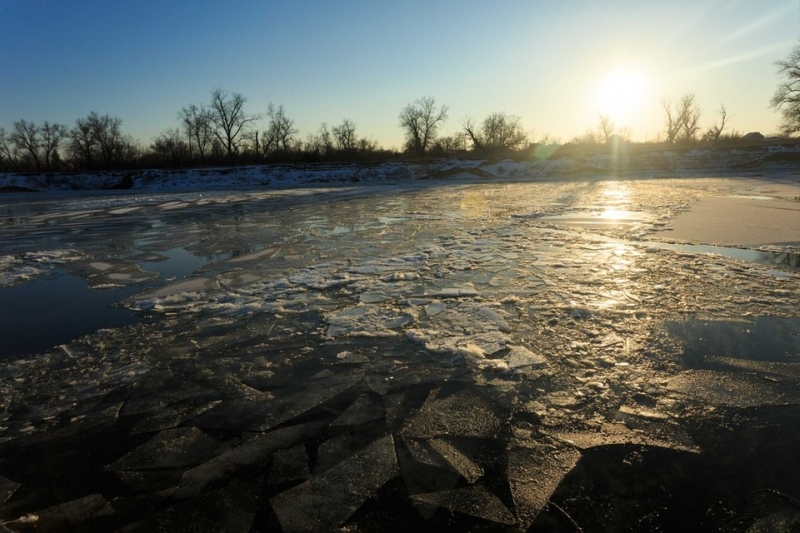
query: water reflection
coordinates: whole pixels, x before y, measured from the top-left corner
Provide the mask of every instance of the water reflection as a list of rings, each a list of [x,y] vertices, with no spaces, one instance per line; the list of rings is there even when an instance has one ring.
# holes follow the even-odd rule
[[[483,193],[479,191],[467,191],[462,194],[460,204],[460,209],[467,218],[479,218],[485,215],[487,211],[487,201]]]
[[[60,271],[20,285],[0,289],[0,344],[0,359],[42,352],[64,343],[68,343],[81,336],[101,328],[119,327],[137,322],[142,319],[131,311],[115,305],[136,293],[140,289],[131,287],[100,291],[90,289],[85,279]]]
[[[793,268],[800,268],[800,252],[785,252],[706,245],[681,244],[652,242],[648,242],[644,244],[649,247],[683,252],[716,255],[735,259],[747,262],[770,265],[781,265]]]
[[[603,188],[602,193],[603,201],[611,206],[623,206],[629,204],[631,193],[630,188],[626,182],[614,181],[608,181],[601,184]]]

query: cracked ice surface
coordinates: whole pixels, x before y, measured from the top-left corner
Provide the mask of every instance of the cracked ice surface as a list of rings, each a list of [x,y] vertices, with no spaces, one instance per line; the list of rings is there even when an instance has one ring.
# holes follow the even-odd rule
[[[790,451],[800,440],[794,421],[800,416],[798,318],[800,275],[796,269],[665,247],[647,241],[648,236],[698,199],[750,190],[751,181],[708,179],[606,180],[359,187],[93,197],[50,206],[0,230],[4,253],[0,271],[24,288],[26,268],[64,269],[97,290],[111,281],[141,289],[119,299],[143,319],[126,327],[100,329],[47,352],[4,360],[0,375],[0,519],[11,528],[35,522],[99,529],[166,530],[207,524],[207,530],[500,530],[597,529],[605,520],[677,529],[720,522],[769,521],[792,506],[748,498],[763,486],[788,496],[800,494]],[[199,260],[188,271],[158,271],[178,258]],[[604,478],[627,481],[628,494],[605,490]],[[600,497],[611,512],[599,517],[587,509]],[[724,341],[731,333],[751,349],[734,350]],[[625,223],[604,223],[617,210]]]

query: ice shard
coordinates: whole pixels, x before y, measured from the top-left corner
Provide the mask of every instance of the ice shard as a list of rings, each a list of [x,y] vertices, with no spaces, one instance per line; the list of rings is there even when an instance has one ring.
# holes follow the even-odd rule
[[[743,408],[770,405],[800,405],[800,393],[796,387],[786,383],[768,380],[761,377],[748,374],[724,372],[718,372],[706,370],[689,370],[669,379],[668,390],[681,393],[701,401],[717,405],[731,406]]]
[[[187,466],[200,463],[224,451],[228,446],[208,436],[201,430],[195,427],[187,427],[162,431],[146,443],[134,449],[107,467],[111,470],[141,470]]]
[[[292,481],[309,479],[311,476],[309,468],[309,458],[304,444],[300,444],[291,448],[279,450],[273,455],[273,464],[266,482],[272,484],[278,484]]]
[[[433,439],[429,441],[430,446],[443,457],[453,470],[463,477],[468,483],[473,484],[484,474],[483,468],[446,439]]]
[[[442,507],[448,510],[504,525],[513,525],[517,523],[514,516],[498,497],[490,492],[484,486],[474,485],[468,487],[432,493],[418,494],[410,497],[415,501],[430,507]]]
[[[310,438],[326,425],[328,421],[316,421],[279,429],[274,431],[258,435],[225,452],[202,464],[188,470],[184,473],[175,496],[179,498],[187,498],[195,495],[202,491],[208,484],[228,477],[232,475],[243,466],[266,464],[274,452],[292,446],[302,439]]]
[[[385,418],[385,413],[381,403],[372,400],[368,395],[362,394],[336,419],[332,422],[331,426],[356,426]]]
[[[2,476],[0,476],[0,503],[5,503],[14,493],[21,485]]]
[[[38,512],[38,528],[45,531],[52,531],[69,527],[79,529],[80,524],[94,518],[114,514],[114,510],[102,495],[95,493],[85,497],[60,504]]]
[[[288,533],[311,531],[332,530],[343,522],[384,484],[399,474],[393,437],[389,435],[377,440],[355,455],[320,475],[313,477],[309,480],[272,498],[270,502],[284,531]]]
[[[556,450],[548,449],[543,446],[533,448],[512,446],[507,451],[508,462],[507,475],[513,498],[520,527],[526,529],[535,519],[538,514],[544,507],[564,476],[575,466],[580,458],[580,452],[570,447],[563,447]]]
[[[408,420],[402,434],[409,437],[430,439],[442,436],[477,437],[484,438],[499,438],[503,431],[505,415],[497,404],[482,394],[472,389],[462,389],[450,395],[427,400],[417,415]]]

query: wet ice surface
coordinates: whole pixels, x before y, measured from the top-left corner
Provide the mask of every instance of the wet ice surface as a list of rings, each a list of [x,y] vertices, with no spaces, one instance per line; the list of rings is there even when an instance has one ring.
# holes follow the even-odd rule
[[[498,530],[525,531],[786,530],[800,520],[797,446],[800,442],[799,271],[789,263],[764,262],[699,248],[648,241],[647,235],[696,200],[711,195],[756,194],[735,180],[703,179],[379,186],[144,195],[98,195],[4,200],[7,222],[0,230],[5,290],[23,289],[63,271],[136,313],[137,323],[106,325],[59,347],[5,360],[0,370],[0,516],[9,530],[248,531]],[[788,248],[763,253],[798,253]]]

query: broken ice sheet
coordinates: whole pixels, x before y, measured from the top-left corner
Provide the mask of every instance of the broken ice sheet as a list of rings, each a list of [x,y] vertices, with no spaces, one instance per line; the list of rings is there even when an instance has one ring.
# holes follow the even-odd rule
[[[356,430],[349,430],[329,438],[320,445],[317,451],[316,461],[313,470],[316,475],[337,465],[349,457],[359,452],[375,440],[376,436],[386,432],[383,427],[374,427],[360,428]]]
[[[445,302],[437,302],[429,304],[424,307],[426,313],[430,318],[437,315],[446,309],[447,305]]]
[[[16,256],[6,255],[0,257],[0,287],[8,286],[27,281],[39,275],[42,271],[41,269],[33,266],[24,264],[22,260]]]
[[[547,503],[553,493],[559,485],[564,477],[577,463],[580,458],[580,452],[572,448],[564,447],[556,450],[540,445],[533,447],[524,447],[512,446],[507,450],[508,464],[507,474],[519,524],[522,529],[527,529]]]
[[[442,469],[449,469],[449,463],[445,460],[443,456],[430,445],[428,440],[422,440],[406,438],[404,442],[413,459],[420,463]]]
[[[369,304],[380,303],[386,301],[391,298],[386,295],[381,293],[370,292],[368,293],[362,293],[359,298],[362,303]]]
[[[679,429],[661,424],[638,424],[633,429],[628,427],[624,424],[614,423],[605,423],[597,432],[583,432],[553,433],[552,437],[564,443],[582,450],[586,450],[595,447],[608,445],[627,444],[633,444],[672,449],[695,453],[700,453],[700,448],[693,443],[688,435]],[[671,433],[669,429],[675,429]]]
[[[279,450],[273,455],[273,465],[266,483],[273,484],[278,484],[298,480],[308,480],[311,476],[309,466],[309,459],[304,443],[287,449]]]
[[[410,496],[413,500],[430,507],[442,507],[451,511],[479,518],[504,525],[516,525],[516,519],[499,498],[480,485],[474,485],[469,487],[432,493],[418,494]]]
[[[460,475],[470,484],[474,484],[484,473],[483,469],[469,457],[456,447],[445,439],[433,439],[429,441],[430,446],[444,458],[448,465]]]
[[[681,373],[670,379],[667,388],[672,391],[681,393],[701,401],[713,404],[743,408],[770,405],[800,405],[800,390],[788,383],[770,381],[758,376],[739,373],[719,372],[704,370],[689,370]]]
[[[547,364],[547,359],[543,356],[536,354],[521,346],[511,346],[510,351],[505,358],[509,368],[514,369],[522,368],[526,367],[539,368]]]
[[[741,525],[741,529],[751,533],[791,532],[796,531],[800,528],[800,504],[793,498],[778,492],[777,491],[760,491],[753,495],[746,508],[736,520],[737,525]]]
[[[438,291],[432,292],[430,296],[447,298],[472,297],[477,297],[480,293],[472,286],[467,285],[462,287],[454,287],[444,288]]]
[[[173,488],[178,485],[181,479],[182,471],[178,468],[172,469],[162,469],[130,471],[122,470],[116,471],[115,475],[120,482],[124,484],[130,494],[143,493],[151,493]]]
[[[251,529],[259,508],[259,497],[263,483],[263,478],[257,477],[252,479],[234,480],[225,486],[201,495],[199,497],[183,501],[163,511],[147,517],[137,530],[167,532],[187,530],[198,533],[248,533]]]
[[[462,477],[452,469],[440,454],[431,448],[425,440],[403,438],[397,449],[398,464],[401,471],[403,483],[409,494],[418,494],[452,489],[463,483]],[[427,519],[434,511],[429,513],[423,512],[423,517]]]
[[[362,354],[357,354],[350,351],[345,350],[345,351],[340,352],[336,355],[336,359],[330,363],[336,365],[343,364],[358,364],[369,363],[370,359],[366,355]]]
[[[272,498],[270,502],[284,531],[288,533],[294,532],[331,530],[346,520],[370,497],[384,484],[399,474],[393,437],[389,435],[375,441],[360,452],[323,473]]]
[[[0,503],[5,503],[14,493],[21,485],[6,478],[0,475]]]
[[[407,335],[410,340],[424,344],[428,350],[440,353],[462,355],[481,364],[500,364],[483,361],[484,357],[495,353],[505,348],[510,339],[509,334],[511,330],[508,320],[511,316],[498,305],[480,304],[472,302],[461,302],[451,307],[435,308],[435,313],[429,317],[429,329],[409,330]]]
[[[114,510],[106,500],[98,492],[85,497],[67,502],[42,510],[37,513],[38,517],[38,526],[41,530],[50,531],[63,528],[67,524],[74,526],[93,518],[114,514]]]
[[[790,381],[795,381],[800,380],[800,363],[765,361],[758,361],[746,359],[733,358],[710,356],[704,356],[702,364],[705,369],[717,370],[735,372],[742,372],[763,374],[768,377],[779,378],[785,378]]]
[[[268,400],[262,398],[225,400],[191,420],[191,424],[204,428],[265,431],[291,419],[322,404],[361,381],[363,376],[358,373],[346,373],[316,380],[313,387],[300,386],[285,395]]]
[[[374,337],[396,336],[398,333],[395,329],[414,321],[414,317],[408,312],[402,313],[373,304],[361,304],[356,306],[342,309],[326,315],[325,319],[328,324],[327,335],[333,337],[349,336]]]
[[[471,389],[463,389],[444,397],[429,398],[416,415],[406,421],[403,433],[407,437],[429,439],[444,436],[475,437],[484,438],[500,438],[504,429],[503,421],[507,418],[498,405],[482,394]]]
[[[126,305],[135,309],[144,311],[151,310],[164,313],[183,311],[199,306],[206,293],[215,290],[218,283],[213,279],[201,277],[193,278],[176,282],[135,297],[126,302]]]
[[[161,431],[148,442],[136,448],[107,467],[111,470],[142,470],[160,468],[178,467],[200,463],[224,451],[229,446],[210,437],[196,427],[186,427]]]
[[[335,426],[358,426],[373,421],[383,419],[385,416],[383,405],[379,402],[373,401],[369,395],[362,394],[330,425]]]
[[[19,255],[0,255],[0,287],[8,286],[30,280],[56,265],[60,265],[81,260],[85,257],[81,252],[71,249],[56,250],[33,252],[29,252]]]
[[[175,496],[179,498],[187,498],[195,495],[202,491],[208,484],[232,476],[241,466],[258,465],[263,465],[267,463],[272,454],[279,450],[292,446],[301,439],[311,438],[322,428],[327,425],[327,421],[316,421],[279,429],[274,431],[257,435],[209,461],[188,470],[184,473]]]
[[[220,399],[200,405],[196,405],[192,400],[187,400],[168,405],[163,408],[156,410],[137,421],[131,426],[130,432],[133,434],[164,430],[175,428],[184,422],[199,415],[220,403]]]
[[[158,277],[158,273],[143,271],[136,262],[117,259],[106,259],[70,265],[70,272],[86,279],[90,287],[94,289],[101,289],[118,287],[143,283],[154,280]]]

